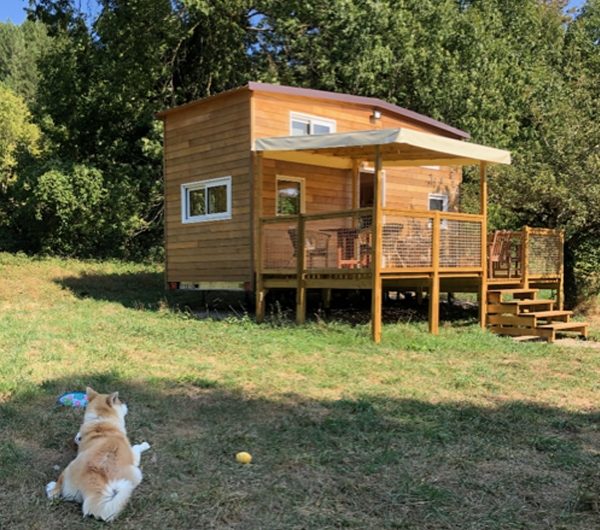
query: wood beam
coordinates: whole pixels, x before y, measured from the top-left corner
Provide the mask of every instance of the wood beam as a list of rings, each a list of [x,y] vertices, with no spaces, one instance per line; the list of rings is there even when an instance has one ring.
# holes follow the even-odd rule
[[[488,194],[487,171],[487,164],[481,161],[479,170],[480,176],[480,213],[482,217],[481,232],[481,278],[478,295],[479,307],[479,314],[480,326],[484,329],[486,328],[487,306],[487,285],[488,275],[487,271],[488,265],[488,246],[487,242],[488,210]]]
[[[440,237],[441,219],[439,210],[434,212],[432,242],[432,264],[433,272],[431,276],[429,287],[429,313],[428,317],[429,331],[436,336],[439,332],[439,319],[440,275]]]
[[[381,277],[382,255],[382,209],[383,205],[382,188],[382,165],[380,147],[376,145],[375,150],[374,194],[372,237],[372,299],[371,303],[372,323],[372,337],[374,342],[378,344],[381,340],[382,300],[382,282]]]
[[[296,324],[304,324],[306,317],[306,302],[305,269],[305,259],[306,255],[305,242],[305,220],[303,216],[299,214],[298,219],[296,247],[297,272],[296,305]]]

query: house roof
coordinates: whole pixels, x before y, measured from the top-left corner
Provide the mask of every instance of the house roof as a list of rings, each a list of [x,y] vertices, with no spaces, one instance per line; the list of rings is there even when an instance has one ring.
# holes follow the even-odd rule
[[[377,110],[385,111],[398,116],[444,132],[458,138],[467,139],[471,137],[469,133],[424,115],[376,98],[319,90],[256,82],[249,82],[247,85],[175,107],[161,111],[156,116],[162,119],[171,113],[189,108],[210,100],[225,96],[243,90],[280,94],[324,100],[329,100],[364,106]]]
[[[381,157],[383,166],[462,165],[470,165],[482,162],[505,164],[511,164],[511,152],[437,135],[404,128],[388,129],[316,135],[263,138],[255,140],[255,151],[262,152],[264,157],[279,160],[342,168],[351,168],[353,160],[361,160],[374,161],[378,147]]]

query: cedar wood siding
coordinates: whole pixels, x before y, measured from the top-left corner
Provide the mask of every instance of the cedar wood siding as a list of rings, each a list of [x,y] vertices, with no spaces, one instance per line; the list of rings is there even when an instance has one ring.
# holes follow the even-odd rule
[[[401,127],[452,137],[454,136],[405,118],[400,118],[387,111],[382,110],[382,118],[375,122],[371,121],[372,108],[351,103],[257,91],[252,92],[253,117],[252,138],[257,138],[277,136],[288,136],[290,132],[290,111],[336,120],[336,132],[342,132]],[[315,213],[331,210],[352,208],[351,190],[352,186],[350,171],[312,166],[279,161],[265,160],[263,164],[263,215],[275,215],[275,184],[277,175],[305,177],[306,213]],[[462,174],[459,169],[446,167],[438,169],[416,167],[412,168],[386,168],[386,207],[428,210],[428,193],[446,193],[449,197],[449,210],[458,210],[458,189]]]
[[[168,113],[164,118],[165,213],[166,278],[167,282],[230,282],[243,283],[252,281],[251,228],[251,154],[250,131],[250,94],[248,90],[240,90],[217,97]],[[232,219],[183,224],[181,220],[181,185],[198,181],[227,176],[232,176]]]
[[[172,110],[164,115],[165,237],[167,282],[229,282],[241,285],[253,281],[252,233],[252,145],[255,138],[290,135],[290,111],[336,120],[336,132],[402,127],[454,137],[450,134],[383,110],[381,119],[374,123],[370,119],[372,109],[364,105],[249,89],[245,87]],[[264,159],[263,166],[262,215],[275,215],[275,175],[305,177],[306,213],[316,213],[352,207],[350,171],[277,161]],[[426,210],[428,194],[432,192],[447,193],[450,199],[450,209],[456,209],[461,170],[443,167],[438,170],[426,168],[386,168],[386,207]],[[181,184],[226,176],[232,176],[232,219],[186,224],[181,223]]]

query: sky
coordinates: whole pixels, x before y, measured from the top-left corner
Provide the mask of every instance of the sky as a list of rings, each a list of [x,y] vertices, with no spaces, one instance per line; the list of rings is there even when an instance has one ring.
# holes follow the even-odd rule
[[[29,4],[29,0],[0,0],[0,22],[6,22],[10,21],[16,24],[21,24],[25,19],[26,14],[24,10]],[[96,5],[96,0],[76,0],[84,11],[92,10]]]
[[[24,8],[28,5],[28,0],[0,0],[0,22],[6,22],[10,21],[16,24],[22,23],[25,18]],[[79,0],[82,7],[86,10],[95,5],[95,0]],[[586,0],[569,0],[569,7],[580,7]]]

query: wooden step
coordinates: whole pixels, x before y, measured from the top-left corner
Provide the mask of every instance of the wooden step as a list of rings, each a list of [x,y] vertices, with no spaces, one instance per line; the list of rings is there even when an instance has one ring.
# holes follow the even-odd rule
[[[512,300],[496,304],[492,303],[488,304],[487,311],[491,314],[495,313],[500,314],[513,314],[532,313],[535,311],[523,311],[527,308],[545,308],[542,310],[553,310],[554,301],[550,300]]]
[[[517,336],[532,336],[544,338],[549,341],[554,341],[555,331],[551,329],[530,328],[494,325],[489,327],[490,331],[500,335]]]
[[[538,341],[544,338],[536,335],[522,335],[520,336],[514,336],[512,337],[514,341],[520,342],[533,341]]]
[[[550,310],[546,311],[538,311],[522,313],[518,313],[517,316],[535,316],[536,319],[551,320],[559,320],[567,322],[572,315],[573,315],[573,311],[563,310]]]
[[[522,299],[526,298],[531,299],[535,299],[537,294],[540,290],[534,289],[513,288],[515,289],[492,289],[488,290],[488,299],[489,303],[502,303],[505,296],[512,296],[513,298]]]
[[[536,293],[540,291],[538,289],[534,289],[516,288],[512,289],[508,288],[510,289],[490,289],[489,288],[488,293],[511,294]]]
[[[494,325],[501,325],[532,328],[536,327],[536,319],[535,314],[523,313],[519,314],[491,314],[487,316],[488,323]]]
[[[580,333],[587,337],[587,330],[590,324],[586,322],[580,322],[572,321],[570,322],[555,322],[548,324],[538,325],[537,328],[540,329],[549,329],[560,332],[575,332]]]

